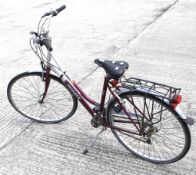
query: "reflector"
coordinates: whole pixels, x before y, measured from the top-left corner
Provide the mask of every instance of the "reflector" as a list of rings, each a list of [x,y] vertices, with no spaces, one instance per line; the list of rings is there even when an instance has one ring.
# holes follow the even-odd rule
[[[112,80],[111,83],[113,87],[116,87],[119,82],[117,81],[119,80]]]
[[[182,99],[182,96],[180,95],[175,96],[172,100],[171,103],[172,108],[175,109],[177,105],[181,103]]]

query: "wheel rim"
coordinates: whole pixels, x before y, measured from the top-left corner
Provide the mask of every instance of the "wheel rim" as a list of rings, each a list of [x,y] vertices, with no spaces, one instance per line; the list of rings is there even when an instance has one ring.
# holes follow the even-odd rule
[[[158,132],[152,132],[150,139],[151,144],[136,139],[143,139],[143,136],[137,136],[130,133],[131,137],[124,133],[116,130],[112,130],[114,134],[123,146],[130,151],[136,155],[144,159],[157,163],[166,163],[173,162],[177,160],[185,154],[187,147],[187,138],[184,132],[184,127],[182,123],[178,117],[167,108],[167,106],[162,104],[158,101],[154,99],[140,95],[131,95],[124,99],[126,103],[125,102],[126,110],[128,106],[127,103],[130,103],[129,98],[134,102],[137,107],[141,108],[145,106],[149,106],[149,108],[142,109],[146,116],[149,114],[154,113],[153,118],[155,119],[152,119],[154,123],[153,125],[154,131],[158,129]],[[133,131],[137,131],[133,125],[129,123],[122,123],[116,122],[116,118],[119,118],[119,111],[112,109],[109,114],[111,123],[116,126],[125,128]],[[137,110],[135,111],[133,105],[129,105],[129,111],[128,109],[129,114],[132,114],[132,119],[136,119],[136,114],[137,112],[138,118],[142,118],[140,114]],[[162,121],[158,122],[160,114],[159,111],[162,111]],[[123,111],[121,111],[121,116],[125,117],[126,115],[123,116]],[[143,119],[139,119],[141,121]]]
[[[51,77],[50,84],[47,94],[42,104],[39,102],[41,98],[44,91],[45,83],[42,79],[41,74],[30,74],[22,77],[23,78],[18,79],[14,82],[10,88],[10,96],[12,103],[13,107],[24,116],[38,121],[41,122],[57,122],[69,116],[69,114],[73,111],[74,107],[73,98],[71,94],[69,92],[61,83],[56,80],[52,78]]]

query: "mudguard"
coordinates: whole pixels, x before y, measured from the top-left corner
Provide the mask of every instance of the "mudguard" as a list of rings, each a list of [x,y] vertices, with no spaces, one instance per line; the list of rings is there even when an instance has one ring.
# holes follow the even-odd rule
[[[163,99],[160,96],[153,92],[148,89],[142,88],[135,88],[131,90],[127,88],[122,88],[124,87],[120,88],[117,90],[116,91],[117,94],[120,95],[123,93],[130,91],[137,91],[146,93],[157,97],[158,98]],[[193,125],[194,123],[194,119],[192,117],[188,116],[185,115],[182,111],[178,105],[174,110],[178,115],[178,118],[179,116],[182,120],[183,118],[183,121],[189,125]],[[166,99],[164,99],[164,102],[168,104],[169,105],[170,105],[169,101]]]

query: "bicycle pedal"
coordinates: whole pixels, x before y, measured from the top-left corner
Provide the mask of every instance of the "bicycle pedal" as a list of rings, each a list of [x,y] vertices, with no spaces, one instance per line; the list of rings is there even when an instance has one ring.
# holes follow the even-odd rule
[[[147,140],[146,138],[146,143],[151,145],[152,143],[150,138],[148,138]]]
[[[83,152],[84,156],[85,155],[88,153],[88,149],[85,149]]]

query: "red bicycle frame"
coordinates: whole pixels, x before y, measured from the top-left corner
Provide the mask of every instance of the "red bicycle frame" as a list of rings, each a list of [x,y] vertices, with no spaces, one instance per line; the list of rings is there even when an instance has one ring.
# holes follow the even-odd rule
[[[67,87],[69,91],[71,91],[74,95],[82,104],[91,115],[94,119],[98,114],[100,118],[101,116],[102,121],[102,125],[109,128],[118,130],[120,132],[125,132],[138,135],[141,135],[141,129],[139,123],[139,122],[133,120],[130,115],[127,111],[123,103],[123,102],[118,95],[114,90],[113,86],[110,80],[111,80],[111,78],[107,76],[105,76],[104,81],[102,92],[101,100],[100,103],[97,102],[90,98],[75,82],[68,79],[65,81],[63,81],[63,84]],[[130,123],[132,123],[138,131],[139,132],[134,132],[126,129],[115,126],[110,124],[105,117],[104,111],[106,109],[104,108],[107,90],[109,90],[112,95],[117,101],[117,102],[121,108],[128,117],[130,121]],[[50,82],[49,76],[48,75],[50,71],[47,68],[45,78],[45,88],[44,97],[41,99],[45,98]],[[94,109],[96,108],[94,107],[98,107],[98,111]],[[89,104],[93,105],[93,107],[92,108]]]

